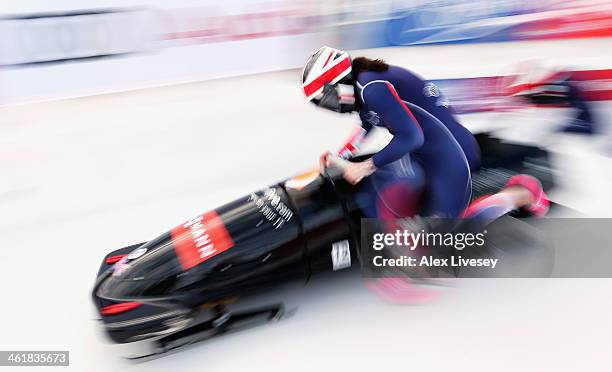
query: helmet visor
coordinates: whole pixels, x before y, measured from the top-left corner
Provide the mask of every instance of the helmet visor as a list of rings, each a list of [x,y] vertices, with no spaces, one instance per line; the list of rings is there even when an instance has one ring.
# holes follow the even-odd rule
[[[333,85],[329,84],[325,84],[322,93],[316,98],[312,100],[313,103],[320,107],[333,111],[341,113],[351,112],[355,110],[355,100],[353,87],[346,84],[337,84]]]
[[[322,95],[318,100],[314,100],[317,106],[333,111],[340,112],[341,107],[340,102],[340,97],[334,86],[330,84],[325,84]]]

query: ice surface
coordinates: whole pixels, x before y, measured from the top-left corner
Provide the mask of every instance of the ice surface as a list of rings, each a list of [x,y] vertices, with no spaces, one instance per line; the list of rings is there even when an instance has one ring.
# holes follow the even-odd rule
[[[445,290],[446,294],[429,306],[392,306],[379,301],[365,288],[357,275],[339,272],[335,281],[317,279],[291,294],[291,301],[300,307],[294,316],[270,327],[261,327],[194,346],[185,351],[139,365],[118,357],[118,347],[111,345],[99,333],[89,295],[100,260],[110,250],[156,237],[160,233],[201,211],[212,208],[255,189],[316,165],[318,156],[324,149],[337,147],[351,130],[355,118],[320,111],[304,103],[297,87],[297,71],[280,72],[149,90],[61,101],[0,108],[0,282],[3,283],[0,349],[67,349],[71,351],[71,371],[335,371],[336,370],[602,371],[602,366],[610,364],[612,320],[612,280],[464,280]],[[521,125],[502,131],[503,135],[528,140],[523,133],[532,135],[540,142],[545,137],[554,155],[562,183],[554,195],[556,199],[589,216],[610,216],[610,143],[605,138],[594,141],[569,136],[537,137],[538,119],[509,117],[505,120]],[[499,124],[499,116],[475,115],[463,119],[469,126]],[[387,136],[378,132],[371,146],[383,144]]]

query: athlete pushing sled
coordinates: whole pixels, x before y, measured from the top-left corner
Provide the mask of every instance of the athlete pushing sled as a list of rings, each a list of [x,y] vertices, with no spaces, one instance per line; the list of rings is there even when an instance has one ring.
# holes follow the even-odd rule
[[[308,100],[320,107],[340,113],[357,113],[362,123],[336,154],[346,159],[356,154],[360,143],[375,127],[385,127],[393,136],[390,142],[370,158],[361,162],[338,162],[328,150],[321,155],[320,164],[322,168],[334,163],[343,167],[343,177],[353,185],[368,177],[368,182],[356,199],[367,217],[388,219],[411,217],[417,215],[445,218],[478,218],[494,220],[520,207],[540,217],[547,213],[549,202],[538,179],[527,175],[517,175],[508,179],[505,188],[494,195],[486,195],[472,201],[472,173],[480,166],[480,151],[474,136],[454,118],[450,104],[436,85],[399,66],[392,66],[379,59],[360,57],[353,60],[347,52],[323,46],[309,58],[302,72],[302,89]],[[426,294],[409,287],[408,282],[395,279],[382,279],[368,287],[385,297],[403,302],[429,298]],[[394,291],[402,292],[401,296],[389,295]]]
[[[302,87],[307,99],[319,107],[341,113],[358,113],[361,124],[336,154],[347,159],[357,152],[360,142],[376,127],[385,127],[393,136],[390,142],[370,158],[361,162],[347,162],[344,166],[344,178],[354,185],[369,176],[368,189],[361,198],[363,210],[369,218],[395,218],[409,217],[416,214],[441,218],[478,217],[494,218],[517,208],[523,208],[542,217],[548,208],[548,201],[538,180],[527,175],[518,175],[508,180],[507,187],[496,195],[480,199],[470,206],[472,189],[471,173],[480,167],[480,151],[473,135],[457,121],[448,102],[436,86],[401,67],[389,65],[383,61],[360,57],[352,60],[347,52],[323,46],[309,58],[302,72]],[[328,166],[330,152],[324,152],[320,158],[321,166]]]

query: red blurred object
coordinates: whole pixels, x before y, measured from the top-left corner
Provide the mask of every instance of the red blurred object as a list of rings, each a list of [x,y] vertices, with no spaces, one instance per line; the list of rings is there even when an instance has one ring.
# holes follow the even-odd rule
[[[107,306],[104,307],[100,310],[101,314],[106,316],[119,314],[124,312],[132,310],[142,305],[142,302],[127,302],[123,303],[120,303]]]
[[[123,254],[119,255],[111,256],[106,259],[106,263],[110,265],[112,265],[119,261],[128,255],[126,254]]]

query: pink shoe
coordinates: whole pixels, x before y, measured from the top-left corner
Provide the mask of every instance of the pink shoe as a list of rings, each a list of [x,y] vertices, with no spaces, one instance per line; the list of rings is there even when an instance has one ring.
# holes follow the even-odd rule
[[[536,201],[537,202],[522,208],[540,218],[544,217],[548,211],[550,202],[543,190],[541,183],[536,178],[529,175],[521,174],[512,177],[506,182],[506,187],[515,186],[520,186],[524,187],[530,191]]]

